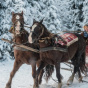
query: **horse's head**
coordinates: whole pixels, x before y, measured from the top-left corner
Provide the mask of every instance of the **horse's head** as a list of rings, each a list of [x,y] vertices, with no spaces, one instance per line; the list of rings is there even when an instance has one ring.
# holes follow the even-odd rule
[[[42,25],[43,20],[40,21],[40,22],[33,20],[33,24],[30,30],[30,33],[28,39],[29,39],[29,43],[32,43],[39,40],[43,35],[45,29],[43,23]]]
[[[13,25],[10,31],[10,32],[15,34],[18,35],[24,30],[24,22],[23,11],[20,13],[16,13],[12,12],[12,21]]]

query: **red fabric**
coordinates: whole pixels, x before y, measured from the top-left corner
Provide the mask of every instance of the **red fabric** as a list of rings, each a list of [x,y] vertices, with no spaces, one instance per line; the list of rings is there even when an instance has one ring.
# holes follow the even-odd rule
[[[85,65],[88,67],[88,64]]]
[[[86,56],[88,56],[88,45],[86,45]]]
[[[68,46],[75,42],[75,41],[77,41],[78,38],[77,38],[78,37],[71,33],[66,33],[60,36],[61,38],[63,38],[63,40],[59,40],[55,42],[58,43],[63,46],[63,45],[67,45]],[[63,40],[65,40],[63,41]],[[65,42],[64,41],[65,41]]]

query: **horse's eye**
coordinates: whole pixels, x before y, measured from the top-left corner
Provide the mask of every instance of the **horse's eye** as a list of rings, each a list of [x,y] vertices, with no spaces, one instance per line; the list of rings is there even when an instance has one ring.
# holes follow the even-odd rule
[[[15,16],[16,16],[16,14],[12,15]]]

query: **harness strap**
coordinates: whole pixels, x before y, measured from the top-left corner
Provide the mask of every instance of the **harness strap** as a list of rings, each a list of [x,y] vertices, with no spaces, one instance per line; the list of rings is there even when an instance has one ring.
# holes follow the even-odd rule
[[[13,44],[17,47],[13,48],[16,49],[20,50],[26,49],[27,52],[27,50],[30,51],[37,53],[44,52],[52,50],[58,50],[62,52],[68,52],[68,48],[55,47],[52,47],[40,48],[40,50],[32,48],[28,46],[22,45],[19,44],[19,45],[15,43],[10,41],[10,40],[5,39],[1,39],[11,44]],[[19,47],[21,48],[18,48]],[[23,48],[24,49],[22,49],[22,48]]]
[[[16,50],[26,51],[30,51],[27,49],[16,46],[15,45],[13,49]]]
[[[44,52],[52,50],[58,50],[62,52],[67,52],[69,50],[67,48],[55,47],[47,47],[45,48],[40,48],[40,52]]]
[[[39,36],[37,40],[39,40],[41,36],[42,36],[44,32],[44,27],[42,31],[42,32]]]

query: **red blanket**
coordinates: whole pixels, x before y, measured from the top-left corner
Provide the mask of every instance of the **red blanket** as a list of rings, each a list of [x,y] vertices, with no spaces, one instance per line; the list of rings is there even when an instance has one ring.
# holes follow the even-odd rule
[[[69,46],[75,42],[78,41],[78,37],[75,35],[71,33],[66,33],[60,36],[63,40],[58,39],[58,41],[55,42],[55,43],[59,43],[60,45],[64,46],[64,45]],[[63,41],[64,40],[64,41]]]

